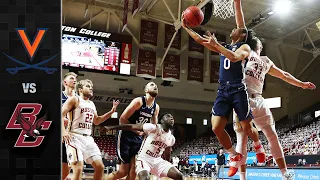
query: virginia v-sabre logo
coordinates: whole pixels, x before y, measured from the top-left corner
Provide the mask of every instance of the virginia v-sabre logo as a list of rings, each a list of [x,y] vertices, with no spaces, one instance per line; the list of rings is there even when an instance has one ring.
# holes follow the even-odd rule
[[[39,28],[37,29],[37,33],[34,38],[32,42],[30,42],[30,40],[27,34],[26,33],[26,29],[24,28],[17,28],[15,29],[24,47],[26,52],[29,56],[30,62],[32,62],[37,52],[39,47],[42,42],[45,35],[48,30],[48,28]],[[34,64],[30,64],[20,61],[15,58],[4,53],[4,55],[8,57],[11,60],[23,66],[18,67],[10,68],[6,68],[6,72],[7,71],[11,74],[15,74],[22,70],[31,69],[36,69],[44,71],[48,74],[53,74],[56,70],[57,72],[57,68],[49,68],[45,66],[40,66],[47,63],[56,57],[58,54],[55,55],[47,59]]]
[[[7,125],[6,129],[21,129],[21,132],[14,146],[15,147],[36,147],[40,145],[43,141],[45,136],[40,136],[40,131],[44,130],[48,130],[52,122],[47,120],[47,113],[41,117],[40,118],[37,116],[40,112],[42,108],[42,105],[37,103],[18,103]],[[27,140],[25,139],[31,136],[31,140]],[[24,110],[30,110],[27,112],[21,112]]]

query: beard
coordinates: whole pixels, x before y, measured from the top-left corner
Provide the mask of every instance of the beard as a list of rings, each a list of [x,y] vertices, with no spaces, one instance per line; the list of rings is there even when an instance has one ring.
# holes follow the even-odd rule
[[[155,97],[157,97],[158,93],[156,92],[149,92],[150,96]]]

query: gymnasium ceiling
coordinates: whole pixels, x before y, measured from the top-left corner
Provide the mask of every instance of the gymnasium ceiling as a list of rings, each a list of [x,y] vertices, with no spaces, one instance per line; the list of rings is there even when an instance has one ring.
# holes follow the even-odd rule
[[[282,15],[275,13],[265,20],[262,21],[253,27],[259,37],[286,43],[290,46],[299,48],[306,51],[311,51],[315,48],[310,42],[312,41],[316,47],[320,47],[320,31],[316,24],[320,19],[320,0],[293,0],[292,9],[288,15]],[[124,0],[63,0],[62,16],[63,24],[86,27],[90,27],[91,24],[94,29],[101,30],[106,30],[108,15],[110,15],[109,20],[109,26],[114,26],[118,27],[122,26],[121,22]],[[166,7],[164,1],[165,1],[176,19],[178,15],[179,0],[140,0],[141,11],[136,15],[145,18],[154,18],[173,23],[174,21]],[[243,9],[246,23],[250,28],[250,23],[261,14],[265,14],[269,12],[277,0],[242,0]],[[225,20],[220,18],[212,17],[211,19],[203,29],[216,30],[222,32],[226,32],[226,36],[235,26],[235,21],[233,17]],[[191,5],[194,5],[199,1],[195,0],[181,0],[181,7],[182,11]],[[140,28],[140,23],[129,23],[128,28],[133,32],[138,32]],[[131,15],[131,11],[133,0],[129,0],[129,18]],[[120,18],[116,18],[115,14],[107,12],[116,12]],[[86,14],[86,9],[88,9]]]

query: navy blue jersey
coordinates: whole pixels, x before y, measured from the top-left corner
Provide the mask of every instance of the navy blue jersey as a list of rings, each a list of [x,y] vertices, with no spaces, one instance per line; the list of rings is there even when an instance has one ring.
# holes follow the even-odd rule
[[[153,105],[150,107],[148,107],[146,103],[146,99],[145,96],[140,97],[142,98],[143,105],[139,108],[141,109],[135,111],[132,116],[128,119],[131,125],[132,124],[136,124],[140,123],[142,124],[146,123],[150,123],[153,116],[156,110],[156,102],[154,101]]]
[[[220,67],[219,78],[219,82],[223,83],[228,82],[241,82],[244,78],[244,66],[243,61],[239,61],[234,63],[232,62],[227,58],[223,55],[221,53],[220,60]],[[242,45],[245,43],[240,42],[242,43],[237,43],[233,45],[229,45],[229,44],[224,45],[226,48],[234,52]]]
[[[141,96],[143,104],[140,108],[141,109],[136,110],[131,117],[128,118],[130,124],[136,124],[140,123],[142,124],[146,123],[150,123],[153,116],[156,110],[156,102],[154,101],[153,105],[150,107],[148,107],[146,103],[146,99],[145,96]],[[124,130],[123,135],[136,135],[136,136],[138,135],[133,132],[129,131],[125,131]]]
[[[68,98],[68,97],[62,90],[62,105],[65,103]]]

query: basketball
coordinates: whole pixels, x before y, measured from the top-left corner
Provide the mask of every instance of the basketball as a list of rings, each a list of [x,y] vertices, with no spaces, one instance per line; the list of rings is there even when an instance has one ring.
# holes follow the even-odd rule
[[[198,7],[194,6],[191,6],[187,8],[184,12],[184,18],[186,25],[188,25],[190,27],[195,27],[200,25],[204,19],[204,15],[202,11]]]

